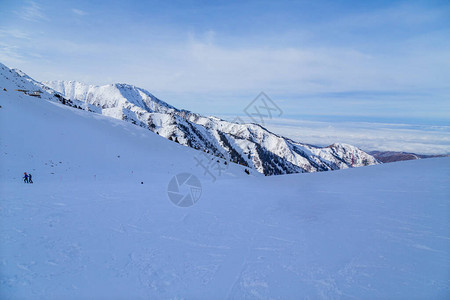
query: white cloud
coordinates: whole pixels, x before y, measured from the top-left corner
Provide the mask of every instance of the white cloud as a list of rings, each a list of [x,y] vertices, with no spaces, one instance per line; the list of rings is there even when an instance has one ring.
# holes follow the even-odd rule
[[[39,4],[34,1],[29,0],[31,1],[27,1],[25,5],[23,6],[21,10],[16,12],[22,19],[29,21],[47,21],[48,19],[45,14],[43,9]]]
[[[164,92],[184,94],[191,93],[203,94],[246,93],[254,94],[262,90],[290,96],[316,93],[358,91],[413,91],[419,89],[435,89],[450,88],[447,78],[450,78],[450,43],[444,43],[438,47],[428,40],[415,36],[403,41],[395,41],[395,51],[387,52],[368,51],[363,42],[349,45],[325,45],[307,43],[299,44],[297,34],[287,35],[281,39],[297,41],[288,46],[278,43],[280,35],[262,37],[247,36],[232,40],[219,31],[210,29],[199,33],[177,31],[174,35],[150,26],[136,27],[125,36],[117,35],[117,40],[111,41],[107,32],[98,32],[95,40],[87,41],[84,36],[70,35],[71,40],[66,40],[66,35],[44,35],[25,48],[35,47],[34,52],[49,53],[58,58],[63,58],[68,69],[74,58],[85,57],[84,61],[79,60],[72,66],[79,70],[80,63],[88,67],[95,64],[95,73],[90,73],[100,81],[108,76]],[[421,24],[437,17],[434,11],[420,11],[406,6],[351,16],[336,20],[327,20],[328,24],[318,23],[319,30],[310,27],[301,29],[312,36],[321,34],[326,28],[359,28],[357,23],[366,20],[365,26],[377,26],[385,20],[409,24],[415,20]],[[30,2],[29,15],[43,14],[35,2]],[[71,13],[82,16],[87,13],[79,8],[71,8]],[[443,39],[438,33],[434,40]],[[326,33],[322,40],[327,40]]]
[[[184,44],[164,45],[153,44],[139,51],[134,47],[126,52],[134,54],[125,58],[129,69],[136,67],[151,70],[146,76],[148,82],[162,90],[185,93],[194,92],[202,93],[214,91],[218,93],[229,92],[241,93],[245,91],[255,93],[262,90],[293,95],[297,94],[354,91],[396,91],[415,90],[419,87],[429,89],[449,86],[447,79],[450,75],[450,68],[443,68],[443,64],[450,59],[450,54],[442,50],[430,49],[429,53],[417,55],[407,49],[400,55],[385,56],[368,53],[352,47],[266,47],[257,45],[241,47],[217,43],[192,40]]]
[[[75,14],[79,16],[84,16],[88,14],[88,13],[80,9],[74,8],[72,8],[71,11]]]

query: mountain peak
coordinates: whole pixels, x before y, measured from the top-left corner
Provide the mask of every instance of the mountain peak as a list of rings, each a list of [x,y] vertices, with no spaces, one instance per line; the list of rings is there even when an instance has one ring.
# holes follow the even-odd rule
[[[102,86],[90,85],[76,81],[49,81],[43,83],[61,93],[71,99],[80,101],[106,109],[115,108],[132,110],[136,108],[144,109],[148,113],[158,112],[161,113],[167,113],[173,110],[176,110],[176,108],[158,99],[152,94],[146,90],[129,84],[121,83],[116,83]]]

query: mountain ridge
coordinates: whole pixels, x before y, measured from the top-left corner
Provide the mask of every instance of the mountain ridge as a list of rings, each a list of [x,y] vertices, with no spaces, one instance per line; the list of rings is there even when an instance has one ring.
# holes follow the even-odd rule
[[[371,165],[380,163],[377,159],[356,147],[347,144],[335,143],[326,147],[318,147],[294,141],[271,132],[262,126],[254,123],[242,124],[227,121],[214,117],[206,117],[187,110],[179,109],[159,99],[146,90],[129,84],[119,83],[101,86],[89,85],[75,81],[62,81],[38,82],[19,70],[12,70],[3,65],[2,70],[15,75],[13,80],[22,83],[18,85],[29,90],[39,90],[41,95],[47,100],[60,102],[75,107],[126,121],[150,130],[166,138],[181,144],[254,169],[266,175],[273,175],[334,170]]]
[[[102,106],[102,114],[132,122],[136,124],[149,129],[165,137],[179,142],[180,144],[210,152],[215,155],[253,168],[266,175],[272,175],[333,170],[351,167],[375,164],[379,163],[376,159],[356,147],[340,143],[335,143],[326,147],[317,147],[294,141],[271,132],[259,124],[252,123],[246,124],[241,124],[230,122],[214,117],[206,117],[187,110],[178,109],[159,99],[146,90],[127,84],[113,84],[101,86],[89,85],[75,81],[52,81],[43,83],[71,99]],[[111,96],[116,88],[122,97],[129,100],[122,103],[118,101],[111,101],[104,90],[108,90]],[[158,107],[152,106],[151,102],[158,103]],[[163,119],[158,113],[167,114]],[[140,91],[138,95],[130,91]]]

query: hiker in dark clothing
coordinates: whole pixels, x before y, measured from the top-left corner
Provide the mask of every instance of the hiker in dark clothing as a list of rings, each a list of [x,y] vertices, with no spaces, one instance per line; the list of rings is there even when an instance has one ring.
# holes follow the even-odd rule
[[[32,175],[30,174],[28,174],[28,181],[29,183],[33,183],[32,179]]]
[[[26,172],[25,171],[24,175],[23,179],[24,177],[24,183],[28,183],[29,181],[28,180],[28,176]]]

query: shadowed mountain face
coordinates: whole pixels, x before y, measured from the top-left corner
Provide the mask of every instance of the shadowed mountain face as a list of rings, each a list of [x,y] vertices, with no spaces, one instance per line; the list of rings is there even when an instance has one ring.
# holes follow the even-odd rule
[[[3,75],[14,81],[18,88],[30,92],[40,91],[43,98],[79,108],[129,122],[152,131],[177,143],[203,151],[224,159],[252,168],[266,175],[288,174],[293,173],[326,171],[378,164],[379,160],[352,145],[336,143],[326,147],[318,147],[294,141],[271,132],[257,124],[242,124],[230,122],[213,117],[207,117],[188,111],[178,109],[160,100],[146,90],[128,84],[114,84],[102,86],[87,85],[76,81],[56,81],[41,83],[34,80],[21,71],[8,69],[5,65],[0,65]]]
[[[389,151],[373,151],[368,153],[370,153],[370,154],[380,161],[384,163],[394,162],[399,161],[412,160],[419,159],[421,158],[417,155],[412,153],[401,152]]]
[[[381,162],[384,163],[394,162],[399,161],[411,160],[427,158],[438,157],[445,157],[449,155],[423,155],[412,153],[405,152],[389,151],[370,151],[372,152],[367,152]]]

